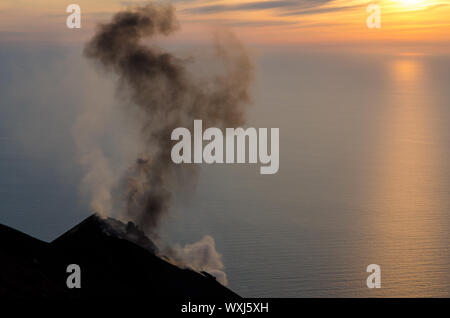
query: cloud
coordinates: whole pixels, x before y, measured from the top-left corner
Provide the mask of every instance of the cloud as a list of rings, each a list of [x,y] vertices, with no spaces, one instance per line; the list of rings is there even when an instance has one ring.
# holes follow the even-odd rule
[[[319,0],[315,1],[311,0],[282,0],[278,1],[262,1],[248,2],[237,4],[228,5],[226,4],[204,5],[198,6],[192,8],[188,8],[184,10],[190,13],[203,14],[207,14],[224,12],[229,11],[252,11],[274,9],[293,10],[297,10],[301,8],[306,8],[317,7],[329,2],[333,0]]]
[[[300,23],[296,21],[276,20],[253,20],[231,19],[204,19],[200,20],[192,19],[184,19],[182,23],[198,23],[205,24],[220,25],[234,27],[258,27],[281,26],[287,26],[296,25]]]
[[[430,11],[438,8],[445,7],[450,5],[450,3],[446,3],[446,2],[444,3],[440,3],[432,5],[426,7],[425,10]]]
[[[281,15],[287,16],[304,15],[311,15],[325,13],[337,12],[342,11],[365,7],[367,6],[367,3],[366,3],[361,4],[348,6],[334,7],[315,8],[302,10],[295,11],[282,13]]]

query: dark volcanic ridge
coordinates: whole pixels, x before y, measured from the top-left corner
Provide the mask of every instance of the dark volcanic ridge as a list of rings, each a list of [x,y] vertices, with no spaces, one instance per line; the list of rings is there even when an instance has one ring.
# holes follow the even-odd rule
[[[105,219],[92,215],[76,226],[50,243],[43,242],[4,225],[0,225],[0,298],[61,298],[66,299],[89,298],[144,298],[150,301],[156,300],[187,299],[201,298],[206,299],[227,299],[240,297],[216,281],[214,277],[206,273],[200,273],[190,269],[182,269],[157,256],[157,248],[151,240],[131,222],[126,224],[110,218]],[[71,274],[65,271],[70,264],[78,264],[81,269],[81,288],[69,289],[66,284],[67,277]]]

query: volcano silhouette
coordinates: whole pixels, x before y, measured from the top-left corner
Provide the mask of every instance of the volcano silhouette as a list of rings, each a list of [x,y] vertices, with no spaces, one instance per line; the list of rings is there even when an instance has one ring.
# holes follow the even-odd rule
[[[157,256],[157,247],[132,223],[125,224],[113,219],[102,219],[96,215],[92,215],[76,226],[50,243],[41,241],[4,225],[0,225],[0,298],[59,298],[63,299],[104,298],[144,298],[148,301],[194,299],[234,299],[240,297],[216,281],[214,277],[206,273],[180,268]],[[78,264],[81,270],[81,288],[69,289],[66,284],[67,277],[71,274],[66,271],[68,264]]]

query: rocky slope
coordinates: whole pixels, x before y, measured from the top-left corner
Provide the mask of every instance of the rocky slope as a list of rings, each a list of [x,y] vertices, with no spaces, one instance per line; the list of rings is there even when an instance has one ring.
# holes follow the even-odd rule
[[[93,215],[49,244],[0,224],[0,298],[60,298],[67,299],[90,298],[97,299],[101,298],[116,299],[142,298],[151,301],[174,299],[232,299],[240,297],[217,282],[211,275],[177,267],[156,255],[156,246],[131,223],[125,224],[112,219],[105,220]],[[65,282],[70,273],[65,273],[69,264],[78,264],[81,269],[81,289],[69,289]]]

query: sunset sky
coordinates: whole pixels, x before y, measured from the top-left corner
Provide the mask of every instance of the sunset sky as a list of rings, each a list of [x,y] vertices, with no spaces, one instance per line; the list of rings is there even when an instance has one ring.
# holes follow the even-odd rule
[[[180,37],[186,40],[200,41],[205,35],[205,26],[210,27],[224,26],[234,29],[245,42],[265,45],[302,44],[325,45],[338,44],[366,46],[412,45],[430,50],[447,50],[450,46],[450,0],[384,0],[378,1],[356,0],[288,0],[272,1],[246,0],[242,1],[232,0],[175,0],[170,2],[176,6],[182,28]],[[76,1],[43,0],[38,2],[27,0],[5,0],[0,5],[0,41],[14,42],[19,41],[63,42],[83,41],[91,35],[94,27],[98,22],[105,21],[117,10],[126,6],[142,4],[146,1],[120,1],[106,0],[92,1],[82,0]],[[69,33],[65,25],[67,14],[64,9],[71,3],[80,4],[82,11],[82,29]],[[371,2],[381,7],[381,29],[369,29],[366,25],[367,14],[366,9]]]
[[[99,53],[90,46],[100,23],[108,23],[113,15],[128,8],[148,4],[148,0],[0,0],[0,223],[49,242],[104,207],[111,217],[120,217],[130,196],[123,190],[135,171],[145,171],[155,158],[162,158],[154,167],[166,166],[162,144],[152,139],[170,130],[147,131],[147,127],[173,127],[161,116],[174,110],[173,104],[185,111],[167,117],[207,120],[195,109],[204,109],[208,114],[228,114],[228,105],[238,99],[246,119],[244,127],[279,128],[279,172],[261,177],[258,165],[202,165],[195,175],[190,168],[174,175],[190,183],[168,188],[172,198],[159,230],[163,242],[173,246],[191,244],[210,234],[222,259],[231,289],[244,297],[448,297],[450,293],[450,212],[450,89],[450,0],[191,0],[149,1],[174,5],[181,29],[166,37],[158,33],[136,46],[120,36],[113,47],[123,49],[106,66],[101,55],[108,56],[112,49],[107,45]],[[377,291],[366,288],[367,264],[382,265],[383,288]],[[81,30],[66,27],[68,4],[81,6]],[[381,10],[381,28],[367,28],[368,5],[377,4]],[[221,50],[215,50],[213,34],[218,29],[232,29],[239,43],[225,31]],[[139,176],[136,187],[149,188],[152,197],[153,184]],[[127,34],[127,27],[114,29],[113,35]],[[176,80],[165,80],[178,68]],[[154,75],[153,69],[162,70],[169,75]],[[175,63],[154,67],[155,61]],[[153,54],[144,59],[142,53]],[[158,21],[161,15],[150,16]]]

